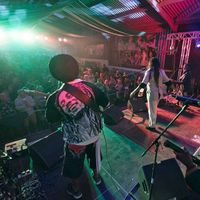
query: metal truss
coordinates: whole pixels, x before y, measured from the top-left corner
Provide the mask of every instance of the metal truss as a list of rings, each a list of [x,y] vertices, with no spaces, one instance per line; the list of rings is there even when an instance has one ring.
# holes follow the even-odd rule
[[[188,32],[172,33],[167,35],[167,40],[176,40],[191,39],[196,39],[200,38],[200,31],[196,31],[192,32]]]
[[[164,68],[165,61],[165,57],[167,45],[167,41],[166,39],[168,32],[169,31],[164,31],[166,32],[163,32],[159,34],[158,47],[157,51],[158,57],[160,61],[161,67]]]
[[[185,32],[173,33],[167,34],[166,40],[168,41],[168,45],[170,41],[177,40],[181,40],[183,41],[182,46],[180,59],[178,73],[177,79],[178,81],[185,69],[185,64],[187,64],[189,59],[190,51],[191,47],[191,43],[193,39],[200,39],[200,31],[196,31],[192,32]]]
[[[185,39],[184,37],[182,47],[180,60],[178,74],[177,80],[179,80],[179,79],[183,73],[185,69],[185,64],[187,64],[189,59],[191,44],[192,39]]]
[[[174,43],[175,40],[182,40],[182,46],[179,65],[177,79],[178,81],[185,69],[185,65],[188,63],[190,54],[191,44],[193,39],[200,39],[200,31],[188,32],[171,33],[167,33],[167,31],[159,34],[158,48],[158,52],[157,53],[159,58],[161,62],[161,67],[165,67],[165,60],[168,49],[170,49],[170,45],[175,46],[171,44]],[[173,66],[173,70],[175,70],[175,66]],[[175,51],[176,53],[176,49],[174,49]]]

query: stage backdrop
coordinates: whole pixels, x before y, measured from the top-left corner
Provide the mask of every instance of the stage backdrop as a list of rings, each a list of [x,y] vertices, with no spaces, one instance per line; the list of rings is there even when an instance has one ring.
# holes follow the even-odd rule
[[[156,56],[156,43],[157,45],[156,35],[151,34],[147,34],[149,35],[134,37],[122,38],[118,38],[118,45],[119,63],[120,66],[123,67],[137,68],[144,67],[148,65],[148,62],[151,57]]]
[[[76,55],[74,56],[84,59],[97,59],[108,60],[109,65],[129,68],[133,68],[140,69],[147,66],[149,59],[157,54],[157,39],[156,34],[145,34],[144,36],[140,36],[122,37],[112,36],[108,39],[95,37],[88,37],[84,38],[74,41],[74,46],[76,49]]]

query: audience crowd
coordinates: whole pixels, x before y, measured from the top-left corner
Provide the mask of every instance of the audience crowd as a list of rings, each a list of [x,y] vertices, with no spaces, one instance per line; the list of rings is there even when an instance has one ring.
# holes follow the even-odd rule
[[[49,125],[44,117],[44,110],[46,99],[50,93],[61,86],[61,83],[51,77],[48,71],[48,63],[52,55],[48,54],[37,53],[35,54],[28,54],[20,55],[16,54],[13,56],[12,63],[10,60],[0,57],[0,140],[2,141],[6,140],[10,141],[18,135],[19,137],[33,132],[41,130]],[[95,67],[81,66],[80,77],[82,79],[94,83],[106,93],[111,103],[111,104],[126,105],[130,92],[140,84],[143,76],[143,72],[126,71],[121,68],[120,70],[112,68],[112,70],[106,66],[101,67],[93,66]],[[194,85],[194,95],[197,97],[199,93],[200,84],[199,82]]]

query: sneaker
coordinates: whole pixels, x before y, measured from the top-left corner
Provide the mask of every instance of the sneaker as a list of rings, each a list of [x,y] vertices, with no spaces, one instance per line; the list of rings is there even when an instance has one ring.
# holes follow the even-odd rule
[[[102,181],[101,182],[101,177],[100,176],[96,177],[93,175],[93,178],[96,184],[96,185],[100,185]]]
[[[80,199],[82,197],[82,193],[79,191],[74,191],[74,190],[71,184],[69,184],[67,188],[67,193],[73,197],[75,199]]]
[[[147,129],[151,131],[156,131],[156,128],[154,127],[146,126],[146,130]]]

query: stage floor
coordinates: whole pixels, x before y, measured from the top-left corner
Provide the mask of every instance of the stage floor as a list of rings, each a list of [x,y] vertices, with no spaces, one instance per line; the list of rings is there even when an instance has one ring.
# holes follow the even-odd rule
[[[154,155],[154,147],[143,157],[140,156],[144,151],[175,116],[180,109],[175,106],[170,105],[166,105],[163,107],[158,109],[158,132],[152,132],[146,129],[145,127],[147,123],[147,113],[139,113],[132,116],[129,110],[122,109],[125,115],[124,119],[121,120],[119,124],[112,126],[104,126],[104,134],[101,135],[102,151],[103,157],[101,173],[103,183],[97,187],[90,176],[90,171],[87,166],[87,163],[82,179],[83,200],[117,200],[132,199],[128,195],[130,192],[138,182],[138,174],[141,167],[148,164],[153,163]],[[164,137],[161,138],[161,145],[159,149],[158,158],[159,161],[175,157],[172,150],[163,146],[164,140],[168,137],[180,145],[185,145],[192,154],[200,145],[200,128],[199,124],[200,114],[200,109],[190,107],[185,111],[169,129]],[[43,184],[49,200],[63,200],[65,199],[70,200],[73,199],[66,194],[66,187],[68,180],[65,180],[60,174],[61,166],[58,165],[57,169],[43,174],[42,182]],[[134,194],[136,199],[143,200],[139,191]],[[185,168],[180,162],[179,165],[184,174]]]
[[[119,107],[124,114],[124,117],[117,125],[109,126],[104,125],[104,130],[101,136],[102,156],[103,154],[102,166],[101,170],[102,184],[97,187],[91,177],[91,172],[88,168],[87,162],[85,162],[85,167],[83,175],[81,178],[82,183],[81,188],[83,192],[83,200],[132,200],[129,194],[139,181],[139,172],[141,172],[141,167],[152,164],[155,156],[155,145],[149,150],[145,156],[141,156],[144,151],[148,148],[150,144],[154,141],[181,109],[173,104],[166,104],[158,109],[157,132],[151,132],[145,128],[148,122],[148,116],[147,112],[137,113],[133,115],[126,107]],[[192,155],[200,146],[200,109],[195,107],[190,106],[173,124],[168,130],[163,137],[160,138],[161,145],[160,145],[158,153],[158,161],[168,160],[175,157],[173,151],[163,145],[164,142],[167,138],[174,141],[178,145],[187,147]],[[61,176],[61,168],[62,164],[60,161],[55,168],[47,171],[41,170],[36,171],[47,196],[48,200],[71,200],[74,199],[67,195],[66,190],[68,180]],[[33,142],[52,133],[52,130],[48,129],[33,133],[26,138],[31,137]],[[142,187],[133,196],[138,200],[147,200],[142,197],[143,192],[140,192]],[[179,161],[178,163],[182,172],[185,173],[185,168]],[[62,143],[62,136],[60,132],[55,134],[59,134],[60,140]],[[19,160],[21,166],[25,167],[25,164]],[[43,158],[45,159],[45,148],[40,153],[44,152]],[[176,172],[171,172],[167,170],[168,175]],[[54,149],[54,147],[50,147],[48,150]],[[61,146],[64,144],[56,144]],[[15,167],[19,168],[19,164]],[[198,196],[196,200],[200,199]]]
[[[168,129],[164,135],[172,140],[181,146],[183,145],[187,147],[192,154],[200,145],[200,108],[189,106],[175,121]],[[132,126],[135,126],[138,130],[139,133],[138,138],[132,138],[131,134],[124,132],[121,133],[124,134],[129,138],[136,142],[145,147],[144,141],[140,141],[141,136],[140,135],[141,133],[145,135],[145,137],[154,137],[154,133],[149,135],[150,131],[146,130],[145,127],[148,123],[148,114],[143,112],[137,113],[132,116],[132,114],[129,110],[125,109],[123,111],[127,120],[133,122]],[[157,134],[160,134],[173,119],[181,109],[182,107],[177,106],[174,104],[166,104],[158,108],[157,127]],[[121,131],[124,128],[120,126],[124,124],[123,123],[117,125],[116,129]]]

